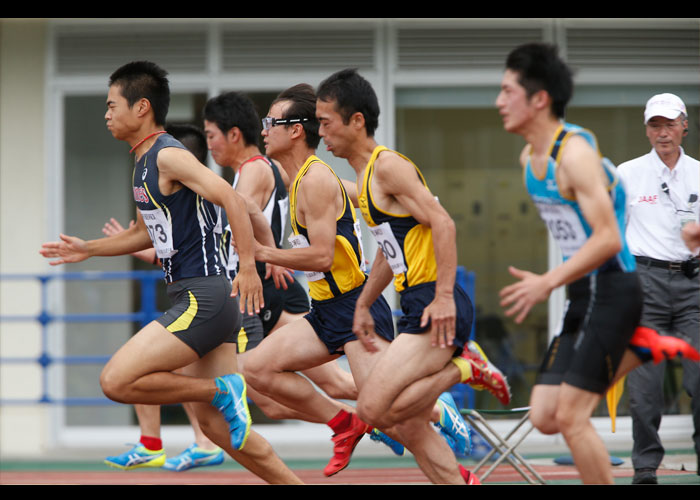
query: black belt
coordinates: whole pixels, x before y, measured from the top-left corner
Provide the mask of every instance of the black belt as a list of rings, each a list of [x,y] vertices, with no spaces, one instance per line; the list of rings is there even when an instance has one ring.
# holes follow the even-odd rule
[[[641,256],[635,256],[635,260],[641,265],[661,268],[676,272],[682,272],[689,277],[693,277],[698,274],[698,270],[700,267],[700,261],[695,258],[680,262],[665,261]]]

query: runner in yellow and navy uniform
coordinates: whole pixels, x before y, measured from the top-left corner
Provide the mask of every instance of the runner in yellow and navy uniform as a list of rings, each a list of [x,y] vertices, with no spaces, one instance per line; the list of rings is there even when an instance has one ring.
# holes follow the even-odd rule
[[[371,186],[375,160],[383,151],[391,151],[384,146],[377,146],[374,150],[365,171],[363,182],[358,197],[360,208],[363,216],[392,270],[395,277],[394,282],[395,290],[400,294],[402,314],[397,323],[397,330],[401,333],[421,333],[430,328],[429,324],[425,326],[420,326],[423,309],[432,301],[435,294],[435,283],[437,279],[437,268],[433,247],[432,230],[419,222],[409,214],[395,214],[384,211],[377,207],[372,199]],[[469,298],[460,286],[455,285],[454,290],[456,306],[458,311],[456,334],[454,344],[458,349],[455,355],[459,354],[469,339],[473,317],[473,306]],[[417,175],[425,187],[429,189],[419,169],[414,165]],[[410,162],[408,158],[394,151],[398,155]]]
[[[366,279],[359,224],[356,218],[354,208],[341,182],[338,178],[344,199],[343,213],[337,218],[334,260],[330,270],[326,272],[306,272],[312,304],[311,312],[305,316],[326,346],[331,354],[339,352],[344,344],[356,338],[351,330],[355,301]],[[298,186],[312,164],[320,164],[326,167],[337,177],[331,168],[314,155],[307,159],[290,188],[290,209],[291,225],[293,233],[290,237],[290,242],[294,248],[308,245],[308,230],[297,220],[296,211]],[[390,309],[384,298],[380,297],[372,306],[371,311],[377,324],[377,331],[381,336],[390,341],[394,338],[394,331]]]

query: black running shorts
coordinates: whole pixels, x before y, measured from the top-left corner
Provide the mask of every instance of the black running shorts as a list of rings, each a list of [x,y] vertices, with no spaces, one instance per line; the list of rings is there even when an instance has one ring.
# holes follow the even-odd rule
[[[167,285],[167,293],[173,306],[155,320],[190,347],[201,357],[225,342],[236,342],[236,333],[240,330],[241,320],[238,298],[231,298],[231,284],[226,276],[213,276],[182,279]]]
[[[275,327],[283,311],[293,314],[300,314],[307,313],[310,309],[310,305],[308,296],[302,285],[295,280],[291,283],[287,282],[288,287],[286,290],[282,288],[277,289],[272,279],[263,280],[263,295],[265,307],[261,309],[259,315],[261,319],[265,337]]]
[[[558,385],[563,382],[578,388],[602,395],[608,390],[641,317],[642,303],[642,292],[637,273],[611,272],[596,274],[573,283],[568,288],[568,305],[560,332],[552,341],[540,368],[536,384]]]

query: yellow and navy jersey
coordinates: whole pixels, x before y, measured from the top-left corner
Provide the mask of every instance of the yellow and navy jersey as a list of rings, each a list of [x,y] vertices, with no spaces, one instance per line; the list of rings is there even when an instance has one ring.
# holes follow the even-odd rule
[[[137,161],[133,173],[133,191],[134,199],[146,226],[157,254],[161,261],[167,284],[185,278],[219,275],[225,272],[219,253],[220,238],[216,231],[218,219],[217,206],[203,198],[185,186],[170,195],[164,195],[160,192],[158,183],[159,175],[157,164],[157,157],[160,150],[170,147],[186,149],[179,141],[167,134],[161,134],[152,147]]]
[[[372,197],[371,187],[376,159],[381,152],[390,150],[384,146],[377,146],[373,152],[364,173],[362,185],[358,195],[358,199],[362,215],[394,273],[395,278],[394,283],[396,291],[400,292],[412,286],[437,280],[437,268],[434,251],[431,228],[422,224],[409,214],[396,214],[385,211],[377,207]],[[421,172],[411,160],[397,152],[392,151],[412,164],[415,168],[418,177],[425,187],[429,189]]]
[[[335,248],[333,262],[330,270],[325,272],[305,272],[309,286],[309,294],[313,300],[320,301],[337,297],[362,285],[367,277],[364,271],[364,258],[362,250],[359,222],[355,215],[355,209],[340,180],[329,166],[313,154],[306,161],[298,173],[289,191],[290,214],[292,233],[289,239],[293,246],[298,248],[309,245],[307,228],[298,221],[296,212],[297,202],[297,193],[300,183],[312,164],[319,164],[325,166],[334,176],[338,182],[343,198],[343,210],[336,220],[336,229]]]

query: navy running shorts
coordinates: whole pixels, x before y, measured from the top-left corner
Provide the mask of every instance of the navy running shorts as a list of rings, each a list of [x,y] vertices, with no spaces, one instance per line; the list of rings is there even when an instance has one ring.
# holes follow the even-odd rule
[[[304,317],[311,325],[321,341],[325,344],[330,354],[342,354],[344,344],[358,339],[352,331],[352,327],[356,302],[363,288],[361,286],[337,297],[321,301],[311,300],[311,311]],[[370,313],[374,319],[376,334],[390,342],[394,339],[394,328],[391,310],[384,297],[381,294],[370,308]]]
[[[636,272],[615,272],[595,274],[577,281],[569,285],[567,307],[560,332],[552,341],[538,373],[536,384],[559,385],[563,382],[578,388],[601,395],[605,393],[612,382],[623,355],[641,319],[642,303],[642,288]]]
[[[397,330],[399,334],[421,334],[430,330],[430,322],[426,327],[421,327],[421,320],[424,310],[433,300],[435,296],[435,282],[429,282],[410,287],[400,292],[400,303],[402,315],[397,322]],[[456,333],[453,345],[457,348],[456,355],[460,355],[471,334],[474,312],[474,307],[467,294],[458,284],[454,286],[454,298],[457,312]]]
[[[231,283],[224,275],[203,277],[185,278],[167,285],[167,293],[173,306],[155,320],[194,350],[201,357],[225,342],[234,343],[241,324],[241,317],[238,298],[231,297]]]

